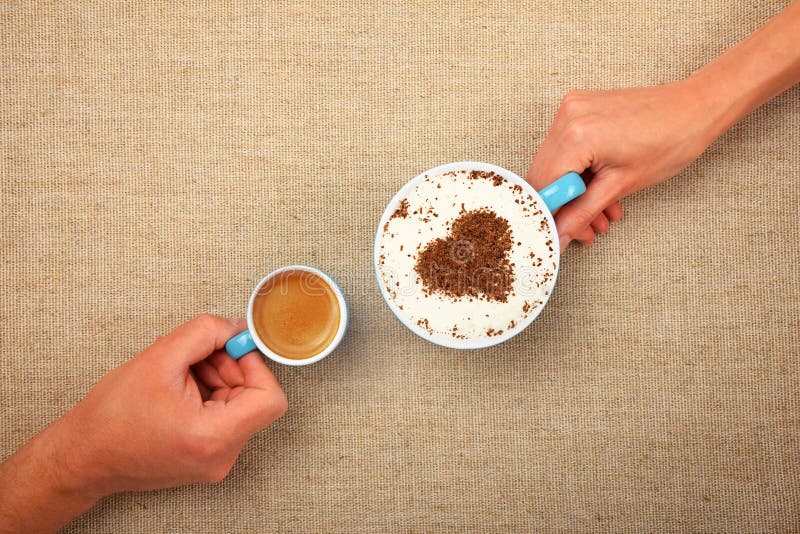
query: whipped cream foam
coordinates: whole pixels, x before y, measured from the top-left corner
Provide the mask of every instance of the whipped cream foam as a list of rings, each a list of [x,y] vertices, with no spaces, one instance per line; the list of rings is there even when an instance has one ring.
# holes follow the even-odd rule
[[[529,317],[537,315],[552,291],[558,267],[557,243],[542,201],[500,175],[487,171],[461,170],[423,176],[405,198],[400,199],[391,215],[379,230],[376,247],[378,273],[391,301],[395,304],[395,312],[431,336],[465,340],[496,337],[516,328]],[[431,265],[420,265],[420,255],[438,240],[452,240],[453,223],[466,214],[489,212],[507,222],[511,236],[511,248],[497,253],[503,254],[510,287],[502,296],[490,291],[466,294],[441,290],[430,283],[431,276],[421,276],[421,269],[429,269]],[[476,241],[485,237],[479,232],[472,237],[462,235],[452,243],[453,261],[448,261],[445,269],[467,262],[483,262],[485,258],[470,255],[472,250],[486,250],[485,243]]]

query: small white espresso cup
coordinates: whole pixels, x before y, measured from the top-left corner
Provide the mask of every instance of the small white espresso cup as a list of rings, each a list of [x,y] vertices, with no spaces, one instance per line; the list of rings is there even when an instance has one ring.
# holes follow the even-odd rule
[[[311,364],[321,360],[333,352],[344,337],[349,321],[349,311],[347,301],[341,288],[328,274],[314,267],[303,265],[290,265],[278,269],[265,276],[255,287],[249,299],[246,317],[248,328],[227,341],[225,347],[227,352],[232,358],[237,359],[254,350],[258,350],[267,357],[279,363],[291,366],[301,366]],[[303,359],[293,359],[282,356],[269,349],[259,336],[255,327],[253,316],[254,303],[257,296],[265,284],[282,274],[291,271],[307,272],[315,275],[324,281],[331,289],[335,295],[339,306],[339,324],[337,332],[331,342],[320,352],[310,357]]]

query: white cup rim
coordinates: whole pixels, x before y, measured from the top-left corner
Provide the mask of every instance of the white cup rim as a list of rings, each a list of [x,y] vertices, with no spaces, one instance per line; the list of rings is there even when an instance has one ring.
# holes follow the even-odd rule
[[[556,246],[554,257],[556,265],[548,294],[544,298],[544,302],[531,314],[520,322],[512,329],[506,329],[502,335],[489,338],[483,337],[468,339],[461,339],[440,334],[431,334],[420,326],[410,321],[391,299],[380,271],[380,249],[382,229],[403,199],[407,197],[413,188],[428,175],[438,175],[453,171],[472,170],[493,172],[522,187],[523,191],[534,196],[543,206],[543,211],[549,223],[550,232],[554,234],[555,222],[543,199],[531,185],[514,172],[499,166],[483,162],[469,161],[460,161],[440,165],[419,174],[404,185],[388,203],[378,224],[375,236],[373,257],[374,271],[382,297],[394,314],[403,325],[421,338],[440,346],[455,349],[476,349],[487,348],[504,342],[514,337],[524,330],[538,317],[549,301],[556,283],[560,264],[560,250]],[[552,236],[554,242],[558,243],[558,237]]]
[[[272,271],[261,279],[252,292],[248,303],[246,319],[250,336],[261,353],[272,360],[285,365],[294,366],[304,366],[320,361],[332,353],[341,342],[346,332],[349,320],[349,311],[347,301],[341,288],[332,277],[325,272],[315,267],[301,264],[294,264],[285,266]],[[312,273],[325,281],[336,295],[340,313],[339,325],[335,336],[328,346],[321,352],[311,357],[304,359],[290,359],[276,353],[267,347],[260,338],[256,330],[253,319],[253,308],[255,299],[263,285],[279,274],[289,271],[300,271]]]

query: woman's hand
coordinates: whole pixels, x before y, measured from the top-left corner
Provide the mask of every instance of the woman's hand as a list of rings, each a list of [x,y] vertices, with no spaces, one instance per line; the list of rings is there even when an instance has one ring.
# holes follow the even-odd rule
[[[751,111],[781,92],[800,82],[800,49],[797,45],[797,37],[800,33],[800,1],[796,1],[755,32],[684,80],[676,83],[659,86],[608,91],[572,92],[564,98],[551,128],[528,172],[527,179],[538,190],[570,171],[582,173],[587,184],[587,193],[559,209],[555,217],[563,250],[572,238],[590,244],[596,233],[606,232],[610,221],[618,220],[622,214],[618,201],[629,194],[664,181],[678,173],[704,151],[714,140]]]
[[[549,132],[528,171],[527,179],[538,191],[571,170],[581,173],[587,183],[587,190],[585,194],[561,208],[555,216],[562,249],[573,239],[589,244],[597,233],[607,232],[610,222],[621,219],[622,211],[618,201],[629,194],[664,181],[678,173],[699,155],[714,139],[709,126],[713,116],[692,86],[692,79],[670,85],[609,91],[571,92],[563,99]]]

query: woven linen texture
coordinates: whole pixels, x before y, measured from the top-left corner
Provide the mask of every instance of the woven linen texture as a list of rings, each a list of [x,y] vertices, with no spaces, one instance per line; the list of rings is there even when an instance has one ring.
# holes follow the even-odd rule
[[[590,247],[572,246],[564,257],[554,298],[526,332],[496,348],[466,353],[437,348],[413,336],[391,314],[376,289],[372,267],[372,240],[385,203],[412,176],[438,164],[460,160],[488,161],[524,174],[564,94],[571,89],[610,89],[678,81],[784,9],[786,2],[716,1],[539,2],[129,2],[0,2],[0,241],[2,248],[0,459],[7,456],[82,398],[96,380],[170,329],[201,311],[241,317],[251,288],[262,275],[288,262],[317,265],[339,279],[350,300],[353,323],[341,349],[320,364],[297,369],[271,365],[291,401],[288,415],[251,439],[229,477],[219,484],[113,496],[70,524],[67,532],[143,532],[718,531],[797,531],[800,514],[800,244],[800,90],[792,89],[746,118],[675,179],[623,201],[624,219]]]

